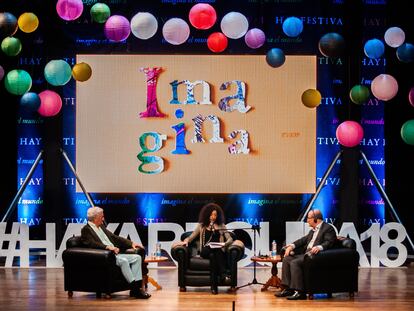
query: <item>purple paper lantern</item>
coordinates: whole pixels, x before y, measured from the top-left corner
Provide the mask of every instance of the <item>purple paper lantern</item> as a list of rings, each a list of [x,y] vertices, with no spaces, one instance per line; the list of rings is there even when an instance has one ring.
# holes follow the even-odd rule
[[[248,46],[253,49],[256,49],[260,47],[264,44],[266,39],[265,34],[262,30],[257,28],[253,28],[248,31],[245,36],[245,41]]]
[[[123,16],[119,15],[114,15],[110,17],[109,17],[105,24],[104,29],[104,31],[106,38],[112,41],[119,42],[127,39],[131,32],[129,20]]]
[[[408,96],[410,104],[414,107],[414,87],[412,87],[409,92]]]
[[[83,4],[82,0],[59,0],[56,5],[56,9],[58,14],[63,20],[70,21],[76,20],[82,13],[83,11]]]

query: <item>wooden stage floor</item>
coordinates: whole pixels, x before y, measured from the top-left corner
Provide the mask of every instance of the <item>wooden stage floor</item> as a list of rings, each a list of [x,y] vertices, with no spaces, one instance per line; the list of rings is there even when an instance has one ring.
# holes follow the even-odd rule
[[[222,310],[232,310],[233,301],[235,301],[235,310],[281,310],[288,309],[313,310],[317,309],[330,310],[385,310],[389,311],[406,310],[414,310],[414,267],[411,263],[408,267],[396,268],[359,269],[359,291],[354,298],[349,298],[346,293],[335,294],[329,299],[323,295],[316,295],[314,300],[298,301],[288,301],[284,298],[278,298],[274,297],[275,288],[261,293],[261,285],[251,285],[238,290],[236,294],[227,293],[225,287],[219,289],[219,294],[215,296],[210,293],[209,288],[187,288],[187,292],[180,293],[177,286],[177,270],[173,268],[150,269],[150,275],[162,285],[162,289],[158,290],[150,284],[148,289],[152,296],[149,300],[138,300],[129,298],[127,291],[113,294],[112,299],[96,299],[93,293],[75,292],[73,298],[69,299],[63,289],[63,269],[29,268],[0,268],[0,305],[2,310],[67,310],[76,311],[99,310],[114,310],[118,311],[131,310],[154,310],[158,311],[167,310],[178,310],[182,311],[205,310],[211,311]],[[253,279],[253,268],[240,268],[238,284],[242,285],[247,283]],[[257,280],[264,283],[270,275],[270,268],[259,267],[257,271]]]

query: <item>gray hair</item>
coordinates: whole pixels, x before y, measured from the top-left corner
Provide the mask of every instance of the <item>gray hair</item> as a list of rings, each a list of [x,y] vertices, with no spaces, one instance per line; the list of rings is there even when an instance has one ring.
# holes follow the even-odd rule
[[[99,207],[95,206],[90,208],[87,211],[87,217],[88,221],[93,221],[96,217],[98,215],[101,213],[103,213],[103,209]]]

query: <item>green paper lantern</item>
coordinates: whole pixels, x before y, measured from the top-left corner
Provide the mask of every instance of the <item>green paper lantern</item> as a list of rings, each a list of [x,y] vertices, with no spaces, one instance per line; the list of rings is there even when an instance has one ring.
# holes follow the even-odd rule
[[[30,75],[26,71],[18,69],[17,69],[10,71],[6,76],[4,83],[6,88],[9,93],[16,95],[22,95],[29,91],[32,85],[32,79]]]
[[[414,145],[414,118],[413,120],[409,120],[404,123],[401,129],[401,136],[404,142],[410,145]]]
[[[370,94],[369,89],[369,88],[363,85],[355,85],[350,91],[349,95],[352,102],[356,104],[363,104],[368,98]]]
[[[111,14],[109,6],[103,3],[96,3],[91,7],[90,12],[92,20],[98,23],[105,23],[110,16]]]
[[[7,37],[5,38],[4,38],[1,44],[1,50],[8,56],[16,56],[21,52],[22,46],[21,41],[17,38],[11,37]]]
[[[61,86],[66,84],[71,79],[72,71],[71,67],[70,66],[66,61],[62,60],[51,60],[51,61],[47,63],[44,69],[44,75],[48,83],[55,86]]]

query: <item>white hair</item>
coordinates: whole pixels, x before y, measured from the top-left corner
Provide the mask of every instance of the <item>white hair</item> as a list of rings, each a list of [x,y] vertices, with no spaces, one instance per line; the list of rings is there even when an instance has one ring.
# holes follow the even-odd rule
[[[103,213],[103,209],[99,207],[95,206],[90,208],[87,211],[87,217],[88,221],[93,221],[96,217],[98,215],[101,213]]]

